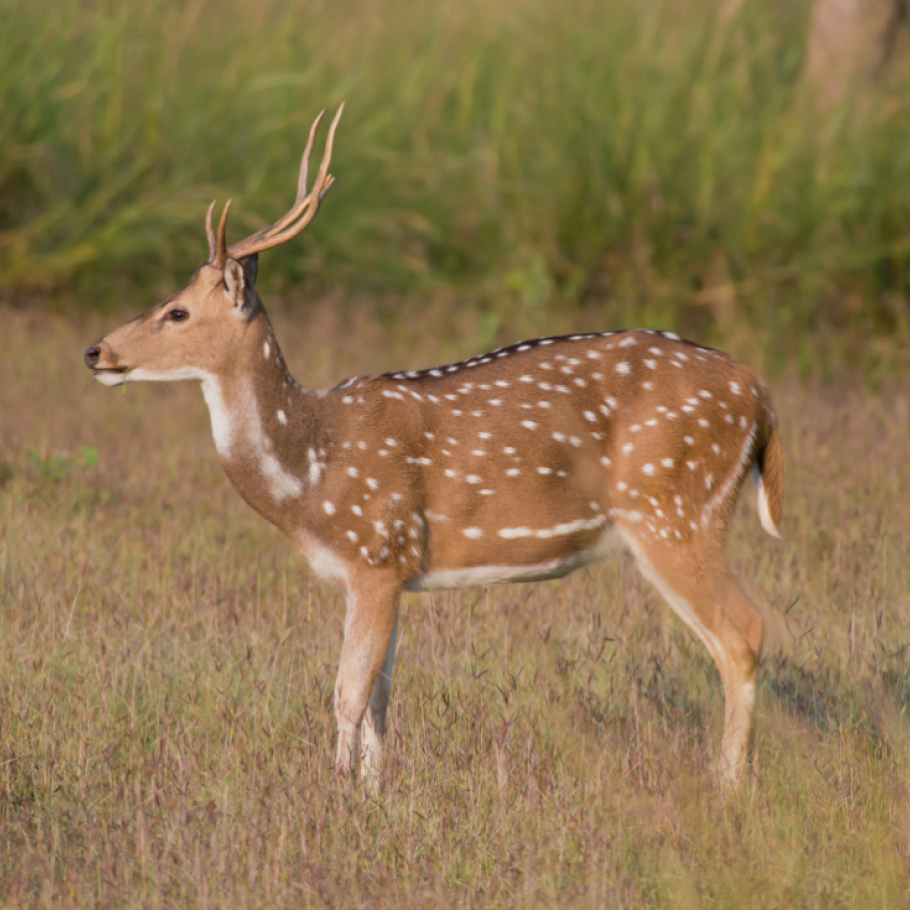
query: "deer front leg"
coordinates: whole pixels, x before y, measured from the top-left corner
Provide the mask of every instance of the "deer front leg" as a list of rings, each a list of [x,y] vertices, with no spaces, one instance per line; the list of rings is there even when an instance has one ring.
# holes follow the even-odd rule
[[[361,776],[375,783],[378,779],[382,765],[383,742],[386,731],[386,716],[390,696],[398,632],[398,617],[396,612],[395,622],[386,652],[385,660],[376,680],[368,709],[363,720],[361,730]]]
[[[338,740],[335,765],[338,776],[348,776],[354,769],[359,752],[359,732],[362,725],[365,731],[364,742],[365,748],[364,775],[370,777],[373,767],[377,770],[381,761],[381,741],[385,727],[385,713],[388,701],[394,656],[400,588],[374,585],[369,588],[350,586],[347,593],[347,611],[343,646],[335,690],[335,710],[338,729]],[[370,718],[366,717],[369,706]]]

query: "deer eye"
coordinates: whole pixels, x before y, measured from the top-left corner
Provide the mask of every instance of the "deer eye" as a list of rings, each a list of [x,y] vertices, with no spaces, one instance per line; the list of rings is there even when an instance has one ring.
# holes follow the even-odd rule
[[[175,308],[168,312],[168,318],[176,322],[182,322],[189,318],[189,314],[187,311],[177,308]]]

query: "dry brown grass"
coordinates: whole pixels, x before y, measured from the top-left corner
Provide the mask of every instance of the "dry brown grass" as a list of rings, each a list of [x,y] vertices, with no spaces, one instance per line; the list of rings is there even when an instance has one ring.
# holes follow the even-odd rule
[[[910,900],[910,741],[906,713],[910,698],[910,465],[907,455],[910,391],[905,381],[883,392],[776,384],[789,464],[785,543],[764,537],[747,494],[735,525],[731,556],[739,576],[765,601],[789,609],[781,634],[786,648],[763,661],[754,777],[740,798],[724,804],[709,772],[723,714],[719,679],[705,652],[624,560],[558,583],[407,597],[394,693],[386,787],[378,797],[331,777],[334,718],[329,705],[343,624],[339,595],[316,582],[282,536],[245,508],[217,465],[201,394],[192,385],[108,390],[86,384],[81,348],[118,321],[3,312],[0,362],[0,903],[5,906],[106,907],[463,906],[898,907]],[[276,327],[297,378],[315,386],[371,369],[424,365],[470,351],[469,333],[433,332],[437,315],[388,335],[368,316],[346,318],[326,306],[307,319],[278,315]]]

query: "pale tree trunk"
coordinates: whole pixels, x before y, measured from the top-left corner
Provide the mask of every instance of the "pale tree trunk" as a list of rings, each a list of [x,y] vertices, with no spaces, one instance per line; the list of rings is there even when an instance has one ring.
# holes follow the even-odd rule
[[[808,44],[805,74],[822,107],[828,108],[840,101],[851,82],[867,82],[879,78],[892,66],[906,66],[909,0],[815,0]]]

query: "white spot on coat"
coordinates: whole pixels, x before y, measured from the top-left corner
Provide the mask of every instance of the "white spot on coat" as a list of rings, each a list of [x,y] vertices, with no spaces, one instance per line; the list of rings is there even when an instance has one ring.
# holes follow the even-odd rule
[[[319,462],[315,451],[311,448],[308,449],[309,471],[309,479],[311,484],[314,485],[318,483],[325,465]]]

